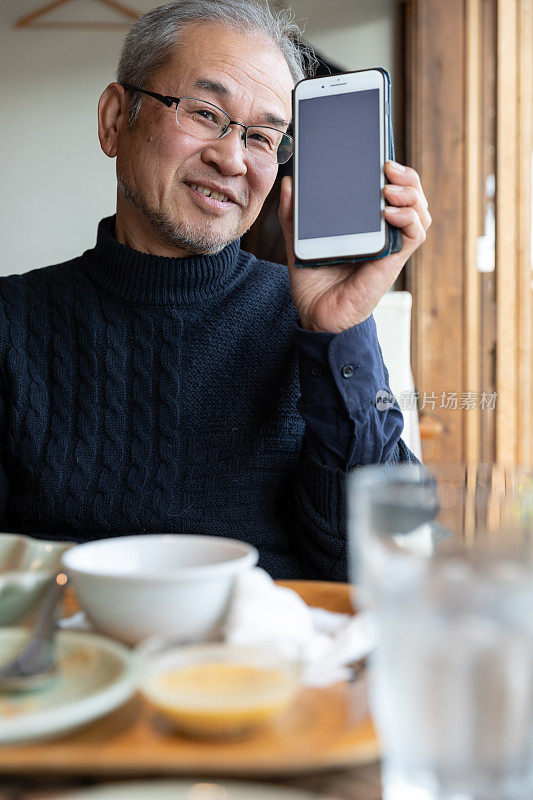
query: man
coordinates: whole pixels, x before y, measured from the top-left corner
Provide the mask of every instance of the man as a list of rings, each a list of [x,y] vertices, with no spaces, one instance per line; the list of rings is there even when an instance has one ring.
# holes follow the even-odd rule
[[[117,216],[100,222],[96,247],[67,263],[0,279],[0,423],[1,439],[0,506],[2,528],[78,541],[124,533],[167,532],[210,534],[242,538],[259,547],[261,564],[275,577],[347,578],[344,485],[347,470],[359,464],[413,459],[400,437],[403,423],[398,405],[378,411],[375,393],[388,387],[371,312],[425,236],[430,219],[419,178],[413,170],[388,163],[385,217],[403,231],[402,253],[374,262],[316,270],[295,268],[291,242],[291,179],[284,180],[279,214],[287,245],[289,270],[240,252],[238,239],[254,221],[276,177],[279,156],[276,148],[290,122],[292,87],[304,72],[291,21],[247,0],[183,0],[151,11],[135,23],[126,40],[115,82],[106,87],[99,104],[99,136],[103,151],[117,162]]]

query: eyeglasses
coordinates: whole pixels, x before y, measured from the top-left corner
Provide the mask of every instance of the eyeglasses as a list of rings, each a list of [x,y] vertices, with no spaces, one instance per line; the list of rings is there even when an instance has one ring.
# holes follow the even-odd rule
[[[292,136],[284,132],[271,127],[254,125],[247,126],[242,123],[232,120],[228,114],[218,107],[206,101],[196,98],[167,96],[123,83],[123,88],[129,91],[141,92],[158,100],[171,109],[175,105],[177,123],[180,128],[199,139],[207,141],[219,139],[228,134],[232,125],[237,125],[243,128],[242,140],[246,149],[255,156],[264,160],[273,160],[280,164],[286,163],[290,158],[293,152],[294,144]]]

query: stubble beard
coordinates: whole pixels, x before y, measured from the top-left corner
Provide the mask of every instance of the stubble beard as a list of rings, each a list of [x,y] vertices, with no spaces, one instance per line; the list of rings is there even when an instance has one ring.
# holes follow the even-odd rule
[[[223,235],[213,230],[205,229],[199,230],[188,222],[176,222],[165,214],[149,207],[145,201],[136,190],[129,186],[123,175],[118,177],[118,189],[125,199],[144,215],[152,226],[164,240],[172,246],[179,248],[193,255],[213,255],[219,253],[229,244],[239,238],[240,234],[237,226],[228,234]]]

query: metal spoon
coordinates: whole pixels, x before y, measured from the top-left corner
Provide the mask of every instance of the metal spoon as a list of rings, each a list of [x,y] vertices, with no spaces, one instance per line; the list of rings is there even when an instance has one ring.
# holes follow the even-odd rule
[[[32,630],[30,638],[16,657],[0,668],[0,691],[15,691],[37,689],[49,681],[56,674],[56,656],[54,644],[56,628],[56,610],[63,596],[67,583],[67,577],[61,573],[56,578],[45,594],[42,604]]]

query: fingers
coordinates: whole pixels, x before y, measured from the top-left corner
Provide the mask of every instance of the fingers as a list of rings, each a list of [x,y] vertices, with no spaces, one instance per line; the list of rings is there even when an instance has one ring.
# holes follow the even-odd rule
[[[385,174],[388,181],[392,184],[406,186],[411,186],[418,190],[422,198],[424,204],[427,209],[428,202],[424,193],[418,173],[413,169],[399,164],[393,161],[388,161],[385,165]]]
[[[391,224],[401,229],[403,236],[403,244],[402,251],[396,255],[403,255],[405,260],[426,240],[426,232],[422,224],[419,214],[414,207],[408,206],[403,207],[395,206],[386,206],[384,210],[385,219]]]
[[[408,206],[414,208],[419,215],[424,231],[430,227],[432,221],[431,216],[427,207],[425,201],[419,190],[411,186],[403,186],[395,184],[387,184],[384,188],[384,195],[387,203],[392,206]]]
[[[384,195],[388,205],[384,211],[385,217],[389,223],[401,229],[407,240],[407,251],[411,254],[426,238],[426,232],[432,221],[428,208],[428,203],[424,193],[418,173],[412,168],[401,165],[396,162],[390,161],[385,164],[386,178],[391,182],[384,187]]]

